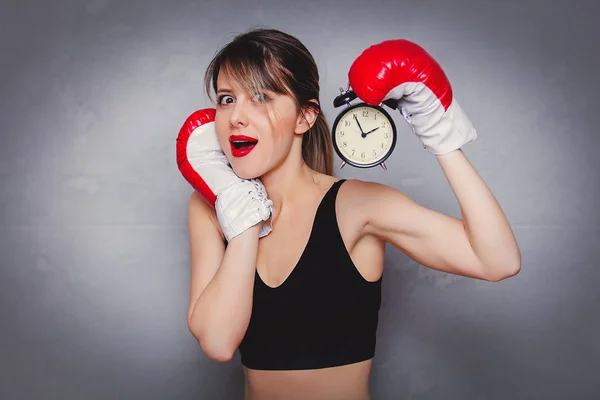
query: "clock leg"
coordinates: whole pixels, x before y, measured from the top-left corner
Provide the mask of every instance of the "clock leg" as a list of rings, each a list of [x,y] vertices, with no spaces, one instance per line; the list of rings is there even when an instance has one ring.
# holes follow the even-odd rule
[[[386,170],[387,170],[387,168],[385,164],[386,163],[381,162],[383,163],[380,164],[383,169]]]
[[[340,166],[340,169],[342,169],[346,164],[345,160],[344,162],[343,160]]]

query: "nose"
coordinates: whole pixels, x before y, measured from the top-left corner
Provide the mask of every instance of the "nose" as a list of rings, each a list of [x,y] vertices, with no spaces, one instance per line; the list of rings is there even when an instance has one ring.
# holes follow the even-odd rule
[[[247,106],[248,106],[244,100],[238,99],[235,103],[231,112],[229,120],[230,123],[233,128],[240,127],[244,127],[248,125],[248,117]]]

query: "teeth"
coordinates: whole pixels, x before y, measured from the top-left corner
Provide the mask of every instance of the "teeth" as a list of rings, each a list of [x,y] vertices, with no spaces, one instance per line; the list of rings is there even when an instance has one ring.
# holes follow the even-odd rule
[[[231,141],[232,145],[237,149],[239,149],[243,147],[249,147],[254,145],[258,142],[256,141]]]

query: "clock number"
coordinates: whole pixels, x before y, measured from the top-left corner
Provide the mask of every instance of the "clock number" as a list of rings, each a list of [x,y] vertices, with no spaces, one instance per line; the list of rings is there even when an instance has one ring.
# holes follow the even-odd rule
[[[361,158],[363,158],[364,160],[365,156],[365,152],[362,152],[361,154]]]
[[[340,131],[339,134],[340,136],[344,136],[344,131]]]
[[[342,145],[344,146],[342,147],[346,147],[347,146],[347,142],[345,140]]]
[[[345,122],[344,120],[344,126],[350,126],[350,121],[346,120]]]
[[[353,148],[352,153],[353,156],[355,152],[355,151]]]
[[[376,150],[373,150],[373,156],[376,156],[377,154]]]
[[[364,110],[366,111],[363,111],[363,117],[368,117],[368,111]]]

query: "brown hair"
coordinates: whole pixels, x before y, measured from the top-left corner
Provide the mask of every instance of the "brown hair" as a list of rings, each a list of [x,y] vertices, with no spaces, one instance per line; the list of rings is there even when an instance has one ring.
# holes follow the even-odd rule
[[[302,146],[302,156],[305,163],[313,170],[329,175],[333,175],[333,148],[330,135],[330,127],[319,105],[309,100],[315,99],[319,102],[319,75],[317,66],[309,50],[295,37],[277,30],[265,28],[257,28],[238,35],[217,53],[209,65],[205,74],[205,89],[208,96],[213,101],[210,90],[217,91],[217,78],[221,69],[225,70],[231,78],[244,85],[244,89],[251,93],[262,88],[276,93],[290,96],[295,100],[297,108],[300,112],[306,107],[310,107],[319,114],[312,127],[303,135]]]

